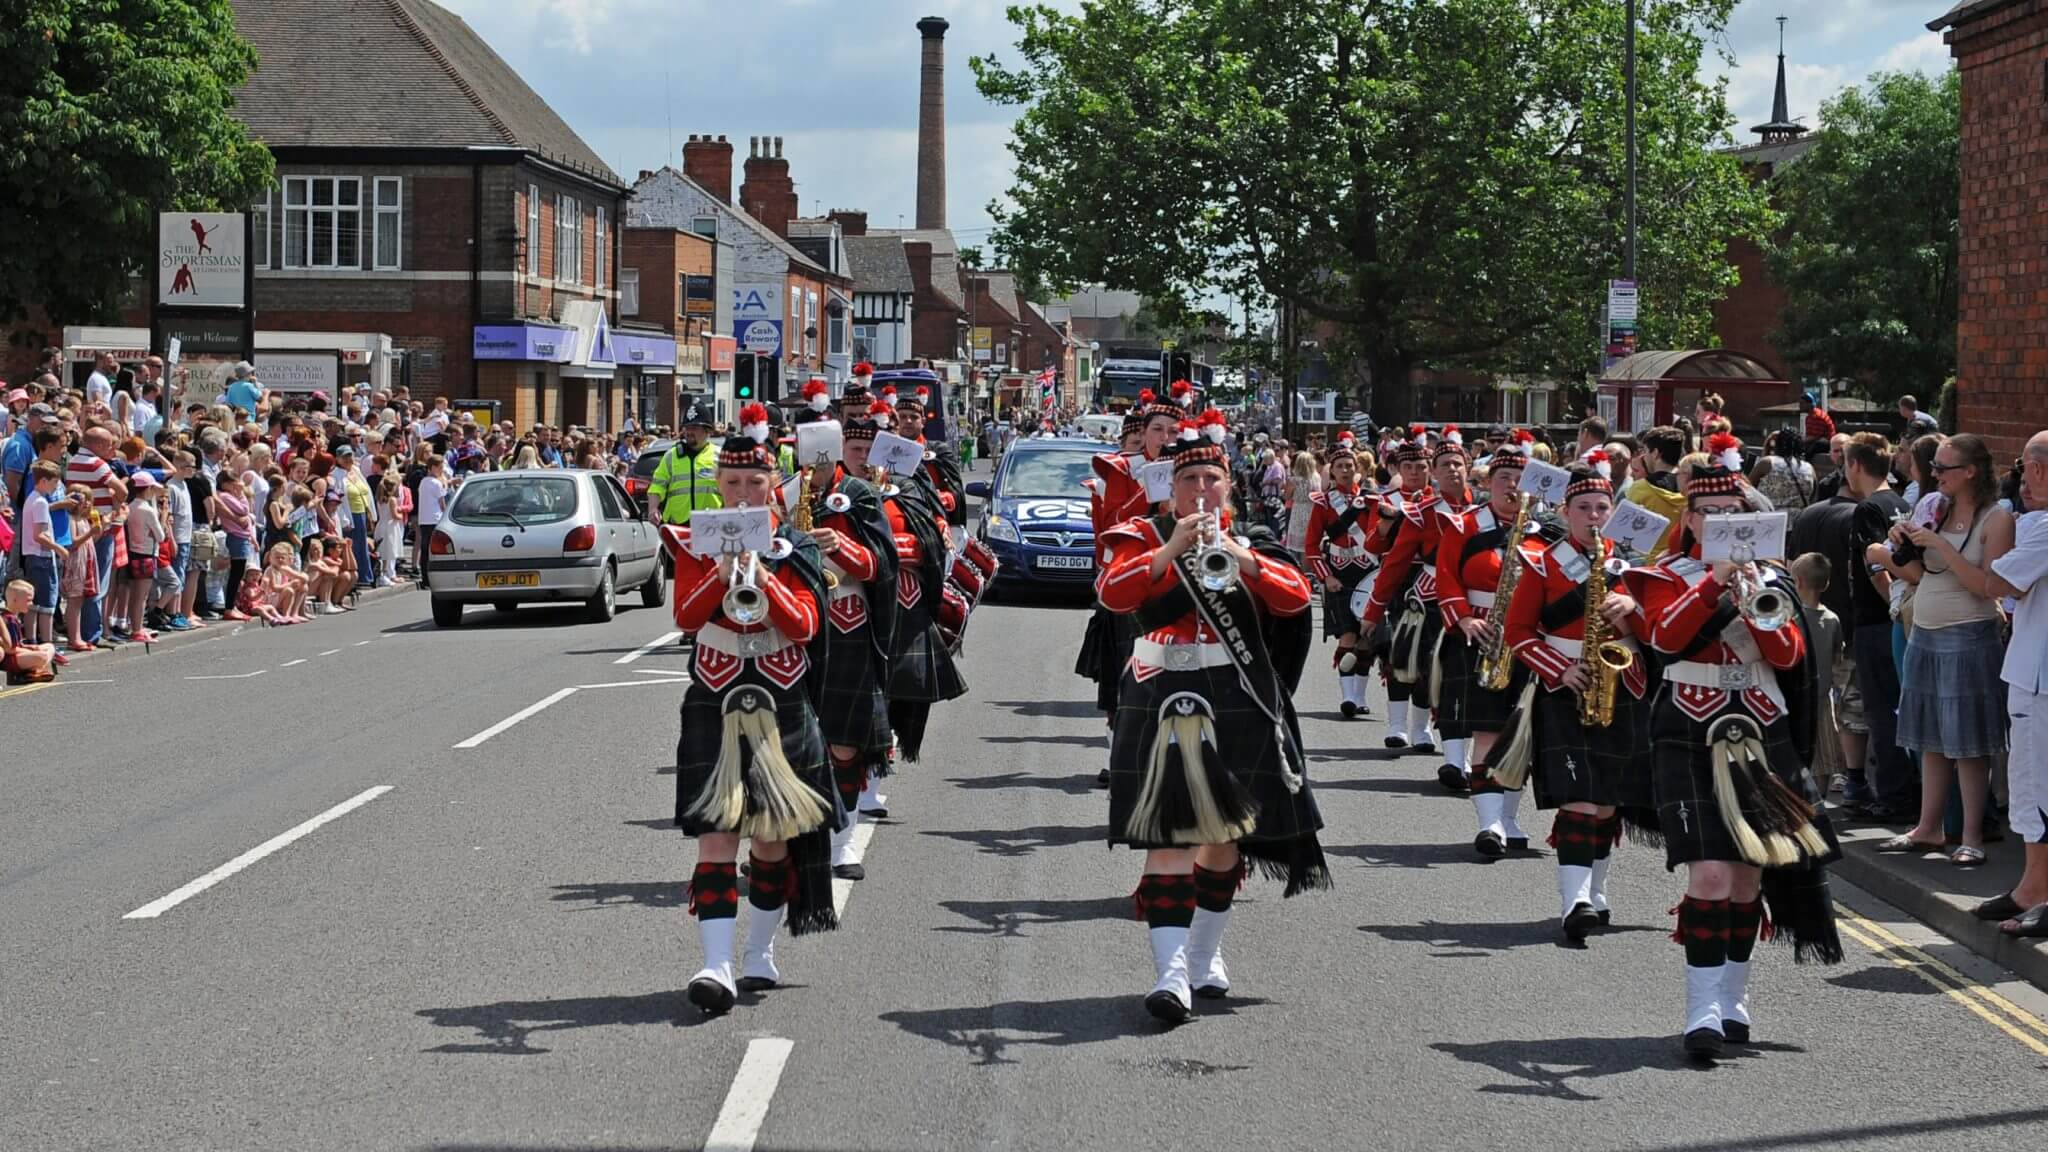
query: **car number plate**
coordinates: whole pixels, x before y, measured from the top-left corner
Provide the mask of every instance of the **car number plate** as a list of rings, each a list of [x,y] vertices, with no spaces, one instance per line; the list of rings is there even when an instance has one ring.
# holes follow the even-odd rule
[[[514,587],[537,587],[539,582],[539,573],[533,571],[519,572],[483,573],[478,575],[477,586],[483,589]]]
[[[1034,564],[1037,568],[1048,569],[1087,570],[1094,567],[1094,559],[1089,556],[1070,556],[1046,555],[1035,558]]]

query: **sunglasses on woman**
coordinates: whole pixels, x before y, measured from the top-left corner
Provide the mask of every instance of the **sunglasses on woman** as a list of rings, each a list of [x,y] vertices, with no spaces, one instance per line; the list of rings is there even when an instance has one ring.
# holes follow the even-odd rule
[[[1935,462],[1930,465],[1931,470],[1938,475],[1945,475],[1950,472],[1964,469],[1970,466],[1966,464],[1944,464]]]

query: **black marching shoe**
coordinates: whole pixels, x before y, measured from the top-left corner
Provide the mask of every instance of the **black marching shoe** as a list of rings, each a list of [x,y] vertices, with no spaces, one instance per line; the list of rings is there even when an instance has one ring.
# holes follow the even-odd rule
[[[1600,913],[1596,912],[1589,903],[1581,902],[1576,904],[1564,918],[1562,923],[1564,934],[1574,943],[1583,942],[1594,927],[1600,923]]]
[[[1474,841],[1474,847],[1483,857],[1496,858],[1504,856],[1507,850],[1506,845],[1500,834],[1490,829],[1478,834]]]
[[[1437,776],[1440,783],[1448,792],[1463,794],[1469,792],[1469,782],[1463,770],[1454,765],[1446,763],[1437,768]]]
[[[1353,701],[1345,700],[1340,705],[1340,709],[1341,713],[1345,719],[1355,719],[1359,713],[1359,708]]]
[[[775,979],[759,976],[741,976],[736,983],[739,991],[749,993],[757,993],[775,989],[778,985]]]
[[[1384,738],[1383,743],[1384,747],[1391,750],[1406,749],[1409,745],[1404,736],[1390,734]]]
[[[864,865],[857,863],[834,865],[831,872],[835,878],[850,881],[860,881],[865,879],[865,872]],[[742,981],[742,987],[746,986]]]
[[[1187,1022],[1192,1016],[1191,1006],[1183,1001],[1171,991],[1163,989],[1152,992],[1144,1001],[1145,1008],[1155,1018],[1172,1026]]]
[[[1437,751],[1437,746],[1434,742],[1424,739],[1417,742],[1412,746],[1414,750],[1426,755],[1434,755]]]
[[[1525,836],[1507,837],[1504,844],[1508,850],[1516,852],[1525,852],[1529,850],[1529,838]]]
[[[1687,1055],[1697,1060],[1711,1061],[1720,1057],[1724,1050],[1724,1037],[1722,1032],[1709,1028],[1699,1028],[1689,1032],[1684,1036],[1683,1047]]]
[[[1725,1041],[1729,1044],[1747,1045],[1750,1041],[1750,1025],[1736,1021],[1723,1019],[1723,1033]]]
[[[1598,922],[1601,927],[1608,927],[1611,923],[1611,910],[1607,909],[1602,909],[1597,912]]]
[[[689,1001],[707,1016],[721,1016],[729,1012],[735,1001],[735,993],[715,978],[702,977],[692,981],[688,986],[687,995]]]
[[[1098,774],[1096,778],[1096,787],[1101,788],[1109,788],[1111,780],[1111,774],[1109,768],[1103,768]]]

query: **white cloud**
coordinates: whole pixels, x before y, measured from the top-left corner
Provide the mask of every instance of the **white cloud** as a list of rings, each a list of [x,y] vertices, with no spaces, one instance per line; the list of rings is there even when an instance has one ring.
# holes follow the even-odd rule
[[[1939,33],[1925,32],[1894,45],[1883,53],[1874,64],[1873,71],[1897,72],[1919,72],[1936,77],[1953,67],[1952,54]]]

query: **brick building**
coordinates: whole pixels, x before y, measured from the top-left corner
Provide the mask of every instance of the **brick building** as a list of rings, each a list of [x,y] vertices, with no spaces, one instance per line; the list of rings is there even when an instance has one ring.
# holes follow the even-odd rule
[[[830,317],[827,308],[835,293],[850,304],[852,279],[813,261],[790,242],[788,231],[796,217],[797,197],[777,138],[753,137],[736,207],[731,183],[734,148],[724,137],[692,135],[683,149],[683,171],[668,167],[643,174],[635,184],[627,215],[629,227],[691,231],[729,244],[733,253],[730,334],[737,342],[733,394],[716,397],[723,419],[730,419],[737,400],[793,398],[807,377],[827,372]]]
[[[2048,269],[2037,255],[2048,240],[2048,219],[2041,202],[2048,176],[2048,135],[2043,129],[2044,47],[2048,47],[2048,0],[1964,0],[1928,26],[1943,33],[1961,73],[1961,189],[1956,426],[1988,436],[2001,459],[2011,458],[2032,434],[2048,426]]]
[[[914,288],[911,307],[911,358],[955,362],[968,360],[968,306],[956,241],[949,229],[874,229],[869,235],[901,239]]]
[[[237,113],[276,156],[279,184],[253,211],[256,321],[260,329],[390,333],[416,394],[497,400],[505,419],[617,426],[625,410],[613,397],[608,319],[616,301],[617,235],[626,186],[577,135],[463,20],[428,0],[234,0],[238,27],[259,53],[259,67],[237,98]]]
[[[714,237],[672,228],[628,227],[623,232],[620,278],[620,328],[614,338],[627,346],[618,356],[621,378],[628,376],[631,351],[641,329],[663,334],[673,342],[675,352],[666,372],[660,370],[658,346],[649,352],[657,362],[643,373],[649,423],[675,427],[683,396],[715,399],[719,392],[719,378],[707,368],[714,358],[729,365],[733,344],[730,327],[733,254],[730,245]],[[729,398],[731,383],[729,366],[722,382]]]

